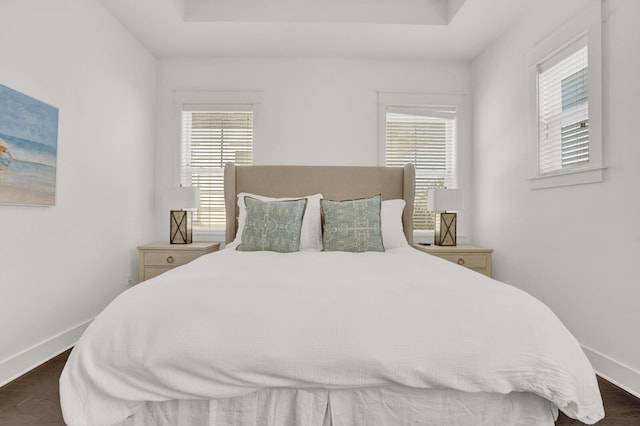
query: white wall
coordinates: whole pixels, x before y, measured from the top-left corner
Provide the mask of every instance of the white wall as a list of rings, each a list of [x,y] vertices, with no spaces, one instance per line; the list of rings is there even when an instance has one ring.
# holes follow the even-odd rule
[[[640,395],[640,308],[640,280],[637,266],[640,258],[640,199],[638,195],[640,146],[637,136],[640,90],[637,74],[640,67],[640,2],[633,0],[604,0],[603,5],[604,127],[605,181],[601,183],[530,191],[527,172],[531,169],[529,126],[529,85],[526,54],[535,44],[558,28],[588,1],[540,1],[540,12],[533,13],[498,40],[472,63],[474,97],[473,148],[474,234],[476,243],[494,247],[494,273],[496,278],[506,281],[531,293],[549,305],[583,345],[597,371]]]
[[[92,318],[126,286],[128,275],[137,278],[137,245],[151,240],[153,197],[153,162],[155,122],[155,87],[156,60],[95,0],[3,0],[0,5],[0,83],[59,108],[59,116],[56,203],[54,207],[32,207],[0,205],[0,384],[58,352],[74,342],[86,321]]]
[[[330,59],[174,59],[159,59],[158,78],[158,146],[156,168],[156,190],[178,184],[174,109],[172,91],[178,89],[241,90],[257,90],[263,93],[260,122],[254,148],[254,163],[259,164],[337,165],[374,166],[378,164],[378,119],[377,92],[469,93],[470,68],[468,63],[455,63],[432,61],[401,61]],[[168,239],[168,214],[157,204],[155,234],[158,239]],[[468,155],[469,133],[464,128],[460,136],[462,147],[460,156],[461,170],[471,162]],[[470,232],[461,217],[462,232]],[[469,178],[464,173],[461,177],[462,184]]]

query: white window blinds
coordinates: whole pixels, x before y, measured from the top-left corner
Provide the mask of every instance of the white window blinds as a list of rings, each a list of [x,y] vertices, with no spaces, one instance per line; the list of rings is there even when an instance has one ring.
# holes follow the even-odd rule
[[[539,151],[538,166],[541,175],[564,169],[589,166],[589,80],[587,38],[583,37],[538,66],[538,147]]]
[[[432,230],[435,226],[435,213],[427,210],[427,190],[433,188],[457,188],[456,129],[456,111],[454,107],[414,108],[387,107],[386,120],[386,135],[385,158],[386,165],[400,167],[408,163],[414,163],[416,170],[415,201],[414,208],[414,230]]]
[[[251,165],[253,161],[253,113],[250,106],[242,107],[234,106],[233,110],[218,111],[211,105],[211,110],[198,106],[183,105],[182,114],[181,157],[181,183],[186,186],[196,186],[200,188],[200,207],[193,215],[193,228],[197,230],[220,230],[225,228],[224,183],[224,163],[231,162],[240,165]]]

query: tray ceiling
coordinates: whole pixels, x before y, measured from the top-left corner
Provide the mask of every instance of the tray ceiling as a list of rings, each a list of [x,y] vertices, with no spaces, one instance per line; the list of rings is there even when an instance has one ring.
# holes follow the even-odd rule
[[[548,0],[285,0],[101,0],[107,9],[152,53],[158,57],[210,56],[309,57],[359,57],[469,60],[482,51],[492,40],[519,20],[537,3]]]

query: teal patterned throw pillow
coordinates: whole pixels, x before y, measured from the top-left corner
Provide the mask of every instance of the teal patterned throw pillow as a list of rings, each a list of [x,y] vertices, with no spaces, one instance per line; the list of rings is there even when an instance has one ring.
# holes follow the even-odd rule
[[[246,219],[241,239],[241,244],[235,249],[241,251],[261,251],[294,252],[299,250],[302,221],[306,206],[307,199],[265,202],[247,196],[245,197]]]
[[[324,216],[323,247],[324,251],[346,251],[350,252],[385,251],[382,240],[380,215],[381,209],[381,196],[377,195],[372,198],[340,201],[321,200],[322,211]]]

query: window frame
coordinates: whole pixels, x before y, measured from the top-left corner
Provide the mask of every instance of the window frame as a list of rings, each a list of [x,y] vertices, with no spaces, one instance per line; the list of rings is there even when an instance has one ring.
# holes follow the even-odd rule
[[[537,44],[529,53],[527,57],[529,70],[530,103],[530,137],[531,155],[530,189],[540,189],[601,182],[604,180],[603,141],[602,96],[602,23],[600,2],[594,1],[579,14],[567,22],[558,30]],[[587,37],[588,61],[588,78],[589,162],[586,166],[566,168],[540,174],[539,117],[539,90],[538,86],[540,69],[555,57],[569,51],[574,44],[584,37]]]
[[[262,99],[262,91],[228,91],[206,90],[173,90],[174,104],[174,139],[172,177],[172,185],[177,186],[181,185],[182,171],[182,160],[181,156],[182,142],[182,115],[184,108],[191,109],[195,106],[201,107],[213,111],[252,110],[253,114],[253,157],[255,162],[256,145],[261,135],[260,123]],[[225,228],[220,229],[193,229],[193,240],[206,240],[225,241]]]
[[[411,112],[412,109],[416,110],[431,109],[435,107],[453,107],[456,111],[455,131],[456,139],[454,150],[456,158],[455,180],[459,189],[464,189],[467,183],[468,175],[465,171],[470,168],[468,152],[470,148],[466,145],[469,138],[469,122],[465,107],[466,95],[462,93],[413,93],[391,92],[378,92],[378,166],[386,166],[386,114],[390,110]],[[434,230],[414,230],[414,242],[433,243]],[[464,241],[467,230],[466,217],[463,212],[459,212],[458,221],[458,240]],[[471,204],[465,201],[465,205],[469,206]],[[464,198],[469,197],[465,192]]]

